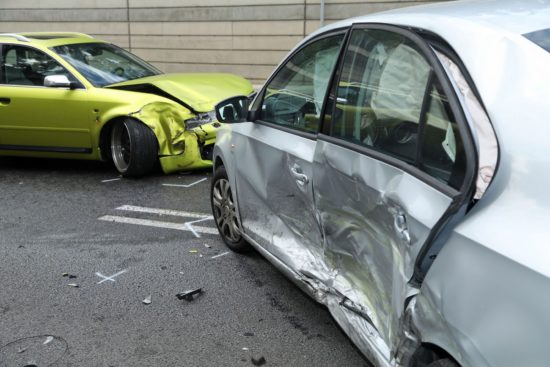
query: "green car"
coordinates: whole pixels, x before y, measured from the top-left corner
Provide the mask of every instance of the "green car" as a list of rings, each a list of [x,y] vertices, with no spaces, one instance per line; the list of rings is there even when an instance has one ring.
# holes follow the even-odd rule
[[[148,173],[159,163],[165,173],[211,166],[212,150],[219,125],[213,110],[218,102],[232,96],[252,94],[252,83],[241,77],[229,74],[165,74],[136,56],[116,46],[84,34],[74,33],[23,33],[19,34],[0,34],[0,155],[98,160],[111,160],[122,176],[140,176]]]

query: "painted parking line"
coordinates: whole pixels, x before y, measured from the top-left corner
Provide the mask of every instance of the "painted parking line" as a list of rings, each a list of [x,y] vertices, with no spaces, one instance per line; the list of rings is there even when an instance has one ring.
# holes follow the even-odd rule
[[[113,179],[109,179],[103,180],[100,182],[104,183],[116,181],[121,180],[121,178],[115,178]]]
[[[99,284],[100,284],[106,281],[116,282],[114,278],[128,271],[129,270],[125,269],[123,270],[118,272],[110,276],[106,276],[98,272],[94,273],[96,274],[96,276],[103,278],[103,279],[96,283]]]
[[[145,219],[133,218],[127,217],[106,215],[98,218],[98,220],[120,223],[162,228],[184,231],[190,232],[194,234],[218,234],[218,230],[216,228],[212,228],[200,226],[190,226],[186,223],[178,223]]]
[[[204,178],[190,184],[162,184],[163,186],[172,187],[179,187],[188,188],[198,184],[199,183],[200,183],[207,180],[207,178]]]
[[[204,219],[208,218],[209,219],[214,219],[211,215],[193,212],[179,211],[175,210],[152,208],[144,207],[128,205],[122,205],[124,206],[117,207],[116,210],[129,211],[134,212],[154,214],[173,216],[192,218]]]

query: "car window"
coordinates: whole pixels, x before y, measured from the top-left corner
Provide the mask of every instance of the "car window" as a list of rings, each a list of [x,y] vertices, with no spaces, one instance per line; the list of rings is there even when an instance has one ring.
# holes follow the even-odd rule
[[[161,72],[136,56],[114,45],[103,43],[80,43],[53,47],[52,50],[59,55],[76,69],[91,83],[96,87],[102,87],[111,84],[161,74]]]
[[[77,82],[73,75],[69,73],[66,69],[50,56],[36,49],[18,45],[4,45],[2,48],[2,75],[0,84],[40,86],[44,86],[44,78],[49,75],[65,75],[70,81]]]
[[[348,48],[345,54],[340,78],[336,92],[336,102],[332,116],[331,135],[369,148],[391,156],[421,169],[437,179],[459,189],[464,174],[465,162],[463,147],[456,123],[452,115],[447,98],[442,92],[439,82],[434,76],[431,66],[415,44],[402,35],[384,30],[357,29],[353,31]]]
[[[330,79],[342,42],[344,35],[340,34],[327,37],[309,44],[294,54],[278,72],[267,86],[261,108],[260,120],[289,127],[308,132],[317,132],[319,128],[320,113]]]

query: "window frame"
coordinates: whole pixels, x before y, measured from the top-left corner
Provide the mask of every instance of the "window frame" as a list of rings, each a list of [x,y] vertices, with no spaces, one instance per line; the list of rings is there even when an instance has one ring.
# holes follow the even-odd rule
[[[456,94],[444,68],[439,61],[431,45],[411,28],[379,23],[355,23],[349,29],[345,44],[340,53],[338,64],[329,88],[321,114],[321,130],[316,138],[336,145],[341,146],[395,167],[409,174],[450,197],[454,197],[469,192],[473,183],[475,184],[475,173],[477,169],[477,151],[474,140],[459,99]],[[418,130],[419,136],[414,166],[398,158],[364,145],[332,136],[332,119],[326,119],[334,115],[339,84],[341,79],[344,63],[344,56],[349,48],[352,33],[358,30],[380,30],[399,34],[416,46],[417,50],[426,60],[432,69],[430,78],[435,78],[439,83],[443,92],[448,100],[449,106],[458,128],[459,133],[463,143],[466,162],[466,167],[463,181],[460,189],[456,189],[443,182],[426,172],[420,169],[422,163],[420,159],[422,152],[423,131],[425,124],[425,116],[421,118],[421,123]],[[425,93],[429,93],[430,88],[426,87]]]
[[[62,62],[48,52],[41,49],[32,45],[23,44],[17,43],[6,42],[1,44],[0,45],[0,64],[0,83],[0,87],[21,87],[32,88],[57,89],[71,89],[69,88],[57,88],[47,87],[43,85],[39,85],[5,84],[1,82],[3,80],[4,64],[4,48],[7,46],[16,46],[25,47],[41,53],[54,60],[58,64],[70,75],[79,83],[72,89],[81,89],[86,90],[86,87],[77,76],[65,67]]]
[[[348,26],[327,31],[308,40],[294,49],[277,67],[264,84],[261,90],[258,94],[251,108],[254,113],[255,118],[251,122],[273,128],[305,138],[312,140],[316,140],[319,133],[323,127],[324,113],[326,106],[328,96],[337,71],[339,68],[341,58],[346,47],[351,27]],[[325,94],[323,99],[319,117],[319,124],[317,132],[311,132],[295,129],[291,127],[262,120],[260,118],[261,107],[263,103],[268,86],[279,73],[296,54],[313,43],[329,37],[337,35],[344,35],[338,52],[333,69],[331,73]]]

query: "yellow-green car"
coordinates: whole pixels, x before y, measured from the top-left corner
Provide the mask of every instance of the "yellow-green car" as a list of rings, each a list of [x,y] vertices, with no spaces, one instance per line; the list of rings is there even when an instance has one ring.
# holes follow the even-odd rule
[[[252,83],[241,77],[229,74],[165,74],[134,55],[112,44],[79,33],[24,33],[20,34],[0,34],[0,155],[105,160],[111,160],[123,176],[141,176],[151,171],[159,161],[164,173],[211,166],[212,149],[219,124],[213,111],[218,102],[234,95],[247,95],[253,92]]]

